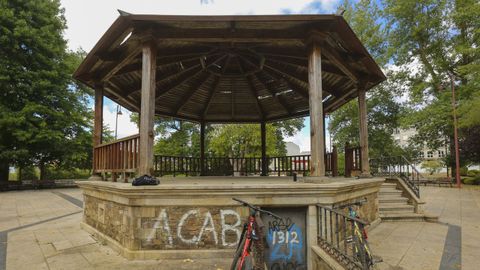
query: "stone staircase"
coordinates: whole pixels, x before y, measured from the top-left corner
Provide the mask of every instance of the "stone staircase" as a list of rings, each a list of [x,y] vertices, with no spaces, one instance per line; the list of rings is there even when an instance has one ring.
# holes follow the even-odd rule
[[[384,183],[381,187],[379,194],[379,211],[380,217],[382,221],[426,221],[427,217],[423,214],[415,213],[415,209],[413,205],[409,204],[409,198],[402,196],[402,190],[397,189],[397,183]]]

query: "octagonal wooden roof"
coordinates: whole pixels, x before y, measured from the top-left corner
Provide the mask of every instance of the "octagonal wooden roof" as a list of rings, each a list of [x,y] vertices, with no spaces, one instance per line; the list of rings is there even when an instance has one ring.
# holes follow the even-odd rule
[[[141,83],[141,49],[144,42],[155,42],[157,47],[156,96],[156,114],[194,121],[221,122],[252,122],[271,121],[309,115],[308,82],[308,40],[313,36],[321,38],[322,66],[322,76],[324,112],[328,114],[356,96],[358,87],[369,89],[384,80],[385,76],[351,29],[342,16],[330,15],[205,16],[134,15],[122,12],[118,18],[101,38],[76,71],[73,77],[92,87],[103,86],[105,95],[127,109],[138,112],[140,107]]]

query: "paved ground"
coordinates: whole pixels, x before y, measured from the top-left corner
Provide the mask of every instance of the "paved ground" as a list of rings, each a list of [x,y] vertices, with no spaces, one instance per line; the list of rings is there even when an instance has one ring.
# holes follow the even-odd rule
[[[129,261],[124,259],[109,248],[97,242],[78,227],[82,216],[81,210],[82,196],[80,189],[58,189],[57,190],[25,191],[0,193],[0,270],[73,269],[190,269],[227,269],[228,259],[219,259],[215,261],[196,258],[184,261]],[[372,250],[386,261],[378,265],[378,269],[460,269],[460,262],[462,269],[478,269],[478,250],[480,250],[480,189],[476,190],[428,187],[422,189],[422,197],[427,200],[426,211],[440,215],[440,223],[409,222],[383,223],[369,233]]]
[[[425,208],[426,212],[440,216],[439,223],[413,222],[402,222],[382,223],[370,232],[369,241],[373,252],[383,258],[384,262],[379,264],[377,268],[384,269],[479,269],[480,231],[480,189],[473,189],[465,188],[461,190],[450,188],[427,187],[421,189],[421,197],[428,202]]]

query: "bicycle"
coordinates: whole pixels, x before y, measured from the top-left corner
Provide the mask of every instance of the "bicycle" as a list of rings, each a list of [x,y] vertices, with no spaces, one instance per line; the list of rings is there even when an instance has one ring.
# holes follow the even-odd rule
[[[247,220],[244,224],[240,239],[234,257],[230,270],[241,270],[264,269],[265,267],[263,260],[264,257],[263,234],[262,230],[263,226],[263,222],[260,217],[260,213],[264,213],[277,219],[281,219],[281,217],[269,211],[263,210],[242,200],[235,198],[231,198],[234,200],[241,203],[242,205],[250,208],[250,212]],[[252,254],[252,248],[253,242],[258,242],[259,251],[258,249],[259,254]],[[258,258],[255,262],[253,257]]]
[[[379,258],[374,258],[371,252],[368,242],[368,238],[366,230],[363,223],[358,222],[355,220],[361,220],[357,212],[354,208],[354,206],[360,206],[368,201],[366,198],[355,202],[333,207],[335,209],[339,209],[343,208],[348,207],[348,214],[352,219],[353,227],[352,236],[346,239],[347,243],[355,242],[352,248],[356,257],[360,262],[366,269],[373,269],[374,264],[383,261]]]

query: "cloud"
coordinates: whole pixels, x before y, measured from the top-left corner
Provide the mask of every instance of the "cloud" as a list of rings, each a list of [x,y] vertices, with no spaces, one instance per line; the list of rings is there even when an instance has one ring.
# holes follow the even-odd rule
[[[178,0],[174,1],[158,0],[112,0],[108,1],[104,0],[61,0],[62,7],[65,8],[65,15],[67,22],[67,27],[65,34],[70,49],[75,50],[80,47],[89,52],[95,44],[115,20],[118,16],[117,8],[135,14],[191,15],[229,15],[233,14],[237,15],[256,14],[261,15],[265,14],[326,13],[333,13],[339,1],[337,0],[268,0],[244,0],[240,1],[222,0],[218,0],[208,1],[208,4],[204,4],[199,0]]]
[[[122,115],[118,115],[118,119],[117,134],[118,132],[117,138],[120,138],[136,134],[139,132],[136,124],[131,122],[130,119],[131,112],[125,109],[122,109]],[[103,113],[104,125],[108,125],[109,129],[115,132],[116,110],[116,105],[112,102],[105,102],[104,107]]]

